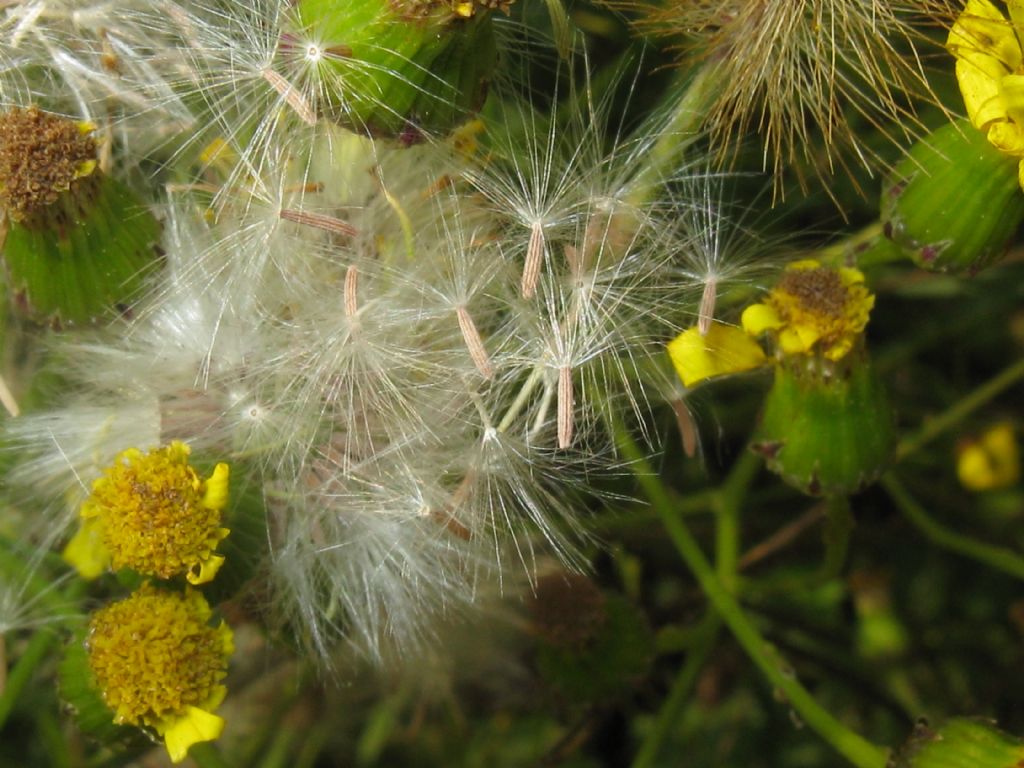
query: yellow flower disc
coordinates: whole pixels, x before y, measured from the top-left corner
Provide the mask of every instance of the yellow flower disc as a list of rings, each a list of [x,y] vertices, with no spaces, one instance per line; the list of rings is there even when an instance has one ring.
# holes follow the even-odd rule
[[[233,635],[227,625],[209,626],[212,611],[200,593],[189,589],[183,594],[159,590],[147,584],[126,599],[110,604],[94,613],[90,621],[87,643],[89,666],[104,701],[114,713],[116,723],[153,728],[165,738],[172,760],[182,760],[190,744],[219,737],[224,721],[211,713],[223,700],[226,690],[220,682],[225,676],[229,657],[233,651]],[[191,737],[181,740],[181,732],[191,733]]]
[[[785,355],[797,355],[818,351],[827,359],[837,361],[849,352],[865,329],[875,297],[867,290],[862,273],[854,269],[826,267],[811,259],[790,264],[779,282],[763,303],[749,306],[743,313],[742,325],[749,334],[756,335],[768,331],[775,333],[780,351]]]
[[[116,569],[126,568],[165,579],[185,572],[190,583],[202,583],[211,579],[224,559],[212,551],[229,532],[221,526],[221,513],[227,503],[229,470],[227,464],[218,464],[210,478],[202,481],[188,461],[190,447],[176,440],[167,447],[144,453],[136,449],[125,450],[93,485],[91,495],[84,503],[81,512],[87,526],[95,518],[102,527],[102,541],[109,555],[110,564]]]

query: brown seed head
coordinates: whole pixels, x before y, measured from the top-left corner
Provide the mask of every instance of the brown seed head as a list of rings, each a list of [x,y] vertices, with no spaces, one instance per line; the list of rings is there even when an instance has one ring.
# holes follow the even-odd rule
[[[0,116],[0,202],[12,219],[19,221],[55,202],[61,193],[68,190],[72,182],[83,174],[83,165],[96,158],[96,143],[92,137],[83,132],[78,122],[44,112],[33,106],[26,109],[15,108]]]

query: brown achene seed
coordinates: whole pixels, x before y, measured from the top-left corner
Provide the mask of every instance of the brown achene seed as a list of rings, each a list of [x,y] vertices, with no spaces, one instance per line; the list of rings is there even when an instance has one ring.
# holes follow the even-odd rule
[[[0,202],[13,220],[19,221],[55,202],[61,192],[68,190],[71,184],[81,173],[82,164],[96,158],[96,141],[90,136],[85,134],[76,121],[41,111],[34,106],[25,109],[15,108],[0,116]]]

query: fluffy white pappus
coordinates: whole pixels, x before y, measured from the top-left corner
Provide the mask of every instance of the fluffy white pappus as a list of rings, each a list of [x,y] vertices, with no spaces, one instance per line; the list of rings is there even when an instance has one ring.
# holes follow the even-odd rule
[[[667,268],[660,301],[669,302],[671,294],[678,290],[694,296],[690,311],[666,313],[665,318],[674,334],[695,323],[704,334],[713,320],[732,320],[728,298],[721,307],[718,299],[759,284],[768,277],[774,275],[783,263],[792,256],[793,249],[782,237],[766,234],[765,223],[751,206],[738,204],[730,198],[729,185],[737,180],[735,175],[696,169],[687,179],[680,179],[668,199],[669,206],[657,215],[662,248],[674,255]],[[770,192],[766,183],[763,193]]]
[[[505,227],[503,241],[515,257],[524,263],[520,290],[527,299],[535,293],[537,280],[551,256],[549,243],[572,231],[578,211],[586,204],[586,191],[591,185],[589,177],[597,168],[587,150],[593,148],[592,137],[563,134],[528,104],[501,105],[500,118],[487,122],[487,142],[494,144],[496,157],[490,162],[469,167],[463,173],[464,177],[480,194]]]
[[[344,455],[358,457],[387,446],[424,429],[424,415],[439,409],[449,399],[457,369],[451,369],[448,350],[432,345],[439,339],[418,309],[418,302],[410,303],[408,298],[419,299],[418,286],[404,287],[402,277],[390,269],[373,269],[371,262],[364,260],[347,265],[341,280],[327,286],[327,293],[316,303],[299,308],[282,331],[280,365],[290,373],[280,395],[294,413],[297,426],[318,420],[320,440],[340,439],[344,444]],[[301,457],[308,449],[308,434],[292,442]]]
[[[173,292],[218,300],[226,311],[245,318],[247,323],[280,316],[287,306],[302,301],[306,293],[321,282],[322,253],[353,231],[342,219],[321,212],[323,184],[312,179],[305,164],[284,155],[264,169],[265,175],[245,174],[246,182],[235,186],[202,183],[169,186],[170,199],[166,209],[167,229],[165,248],[169,278],[157,284],[150,306],[161,306],[174,300]]]
[[[146,12],[153,4],[135,0],[120,2],[84,2],[80,0],[33,0],[6,5],[0,17],[3,56],[17,60],[18,68],[0,74],[5,100],[9,91],[13,91],[11,102],[19,105],[38,104],[46,109],[89,120],[111,131],[117,138],[122,156],[131,154],[136,160],[169,137],[190,127],[195,122],[191,112],[167,85],[165,74],[173,48],[165,29],[148,24]],[[8,73],[19,81],[16,85],[7,78]]]
[[[488,426],[466,437],[448,457],[448,475],[455,484],[449,504],[447,526],[460,532],[465,539],[477,548],[481,559],[487,558],[501,566],[498,576],[502,583],[510,566],[526,573],[532,581],[539,557],[553,554],[570,566],[581,567],[579,547],[586,539],[582,522],[584,504],[580,492],[585,484],[585,467],[597,468],[596,456],[568,456],[553,450],[551,433],[531,435],[529,429],[520,427],[514,431],[504,431],[494,426]]]
[[[623,123],[630,111],[612,100],[617,83],[609,84],[605,97],[595,100],[590,83],[557,77],[551,93],[527,97],[498,94],[491,109],[482,118],[486,127],[486,146],[494,153],[488,163],[468,168],[463,174],[502,219],[526,234],[522,247],[528,248],[529,239],[555,239],[566,230],[571,231],[576,219],[600,206],[620,208],[636,199],[636,176],[651,148],[665,129],[662,121],[654,121],[629,136]],[[556,119],[532,103],[532,97],[544,102],[550,99],[560,106]],[[623,67],[617,81],[627,78],[631,69]],[[625,81],[624,90],[631,91],[636,82]]]
[[[642,371],[651,357],[661,355],[675,318],[693,315],[698,301],[691,290],[674,290],[669,283],[678,275],[679,241],[667,242],[663,229],[679,215],[678,201],[664,200],[663,188],[692,176],[682,159],[671,175],[650,174],[645,157],[672,126],[663,118],[653,118],[626,135],[625,127],[613,117],[610,101],[594,101],[588,85],[578,89],[570,81],[564,121],[551,122],[526,103],[510,101],[501,108],[502,119],[488,125],[489,141],[496,146],[496,158],[481,168],[466,170],[465,176],[491,210],[504,260],[520,266],[519,299],[509,302],[517,327],[511,334],[517,363],[498,373],[514,379],[532,366],[542,370],[533,380],[543,392],[533,416],[535,431],[546,423],[552,424],[558,448],[567,449],[579,438],[581,445],[600,433],[598,411],[623,397],[641,424],[650,410]],[[628,91],[636,84],[624,80],[622,86]]]
[[[384,451],[354,465],[324,449],[302,476],[307,489],[297,489],[270,503],[278,542],[272,553],[273,607],[323,660],[328,661],[341,639],[378,660],[389,647],[410,654],[433,635],[439,616],[472,603],[477,579],[494,565],[473,558],[460,529],[451,526],[446,516],[448,494],[440,484],[435,461],[423,446],[404,445],[407,450]]]
[[[60,591],[68,580],[74,576],[73,571],[62,567],[58,573],[49,560],[54,557],[50,552],[63,534],[63,528],[50,525],[31,524],[8,508],[0,519],[0,537],[6,540],[4,550],[0,557],[0,666],[7,667],[4,655],[4,636],[20,631],[78,620],[83,617],[73,601],[63,599]],[[19,528],[19,535],[8,538],[9,529]]]
[[[287,142],[308,147],[316,132],[317,110],[304,83],[298,80],[316,68],[303,67],[304,55],[292,56],[292,46],[287,43],[292,17],[291,3],[286,0],[227,0],[223,2],[196,1],[153,3],[144,15],[144,24],[163,37],[172,36],[174,60],[162,70],[164,86],[174,97],[195,106],[197,129],[175,149],[175,158],[197,155],[210,141],[219,138],[242,150],[245,166],[237,166],[230,182],[240,182],[246,169],[262,170],[269,149]]]
[[[186,154],[218,137],[240,148],[244,163],[236,167],[230,182],[240,182],[249,168],[261,173],[265,163],[273,159],[275,148],[286,144],[296,151],[306,153],[332,119],[350,125],[358,122],[353,116],[366,101],[382,112],[394,111],[388,104],[377,99],[372,88],[372,73],[380,66],[353,56],[344,40],[327,39],[316,24],[304,22],[295,3],[290,0],[196,0],[192,2],[162,3],[151,11],[149,23],[156,27],[173,27],[177,35],[178,71],[168,70],[165,78],[172,92],[188,103],[202,103],[197,118],[204,129],[187,138],[177,152]],[[438,77],[438,90],[451,87]],[[402,78],[400,73],[387,70],[388,77]]]
[[[65,510],[57,513],[57,520],[67,525],[66,510],[76,508],[78,502],[90,493],[91,483],[114,459],[119,452],[129,447],[138,447],[144,450],[160,445],[160,409],[156,396],[130,398],[109,392],[104,396],[94,395],[62,408],[24,415],[5,424],[7,450],[17,452],[19,459],[7,477],[14,488],[31,489],[37,498],[49,500]]]

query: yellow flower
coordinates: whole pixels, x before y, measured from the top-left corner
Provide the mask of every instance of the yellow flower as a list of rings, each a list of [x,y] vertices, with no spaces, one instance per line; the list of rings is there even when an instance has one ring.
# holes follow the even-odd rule
[[[804,260],[791,263],[764,302],[751,305],[744,310],[741,321],[744,330],[753,336],[773,332],[780,352],[785,356],[819,353],[826,359],[835,362],[846,356],[864,331],[875,297],[865,288],[863,274],[856,269],[824,267],[814,260]]]
[[[233,652],[233,634],[225,623],[210,627],[212,611],[200,593],[187,588],[184,594],[159,590],[147,583],[129,597],[111,604],[94,613],[90,621],[87,642],[89,666],[104,701],[113,712],[115,723],[152,728],[164,741],[171,760],[176,763],[183,760],[191,744],[219,738],[225,721],[213,713],[226,695],[226,688],[219,682],[225,677],[228,659]]]
[[[669,343],[668,350],[672,363],[685,386],[689,387],[705,379],[750,370],[766,364],[767,358],[759,345],[739,328],[714,321],[710,326],[706,335],[701,335],[697,327],[690,327]]]
[[[947,48],[956,58],[956,75],[969,117],[973,125],[985,133],[989,141],[1000,150],[1014,157],[1024,158],[1024,74],[1021,38],[1024,33],[1024,0],[1007,0],[1009,20],[988,0],[968,0],[967,5],[951,29],[947,41]],[[1024,159],[1018,165],[1019,182],[1024,188]]]
[[[959,480],[964,487],[972,491],[983,491],[1009,487],[1015,485],[1020,479],[1021,474],[1020,451],[1011,425],[1004,423],[993,426],[976,440],[970,442],[960,449],[957,462],[957,469]]]
[[[83,578],[94,578],[108,568],[130,568],[141,574],[166,579],[184,573],[191,584],[210,582],[225,559],[213,550],[230,532],[221,526],[221,513],[228,501],[229,468],[227,464],[218,464],[209,478],[201,480],[188,461],[190,447],[176,440],[169,446],[144,453],[134,448],[123,451],[93,484],[91,494],[81,507],[82,526],[64,550],[64,558],[78,569]]]

